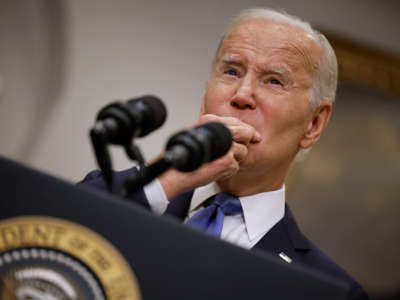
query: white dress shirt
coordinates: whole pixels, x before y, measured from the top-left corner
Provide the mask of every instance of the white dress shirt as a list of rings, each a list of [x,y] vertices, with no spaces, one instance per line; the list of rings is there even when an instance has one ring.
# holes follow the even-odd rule
[[[276,224],[283,218],[285,209],[285,185],[281,189],[274,191],[261,193],[249,196],[239,197],[239,199],[243,209],[243,213],[225,216],[221,236],[221,238],[225,240],[245,248],[251,248]],[[143,189],[153,212],[159,215],[164,213],[169,203],[162,187],[157,178]],[[203,209],[202,202],[221,191],[216,183],[211,183],[195,190],[190,205],[188,217],[186,218],[185,222],[197,212]]]

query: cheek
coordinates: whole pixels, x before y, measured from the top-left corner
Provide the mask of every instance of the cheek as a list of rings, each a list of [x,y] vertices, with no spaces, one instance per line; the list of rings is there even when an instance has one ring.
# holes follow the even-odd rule
[[[291,110],[288,117],[282,127],[282,135],[287,143],[292,145],[297,148],[300,142],[304,137],[307,131],[309,115],[306,111],[296,110]]]
[[[287,138],[296,136],[301,135],[306,125],[305,121],[308,117],[308,109],[301,105],[294,105],[293,102],[287,99],[280,99],[280,101],[274,101],[267,106],[263,107],[262,118],[263,116],[263,125],[265,133],[270,137],[277,136],[281,138]]]
[[[205,113],[217,114],[221,114],[224,112],[225,106],[229,105],[230,101],[231,95],[228,89],[222,87],[217,85],[209,85],[206,91],[204,101],[204,105]]]

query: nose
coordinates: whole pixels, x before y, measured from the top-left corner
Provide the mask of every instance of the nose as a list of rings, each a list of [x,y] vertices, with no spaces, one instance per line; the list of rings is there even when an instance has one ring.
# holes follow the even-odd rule
[[[232,106],[238,109],[248,109],[252,110],[256,108],[256,104],[254,92],[254,90],[255,92],[253,79],[249,75],[244,77],[240,80],[240,81],[235,94],[232,98],[231,101],[231,106]]]

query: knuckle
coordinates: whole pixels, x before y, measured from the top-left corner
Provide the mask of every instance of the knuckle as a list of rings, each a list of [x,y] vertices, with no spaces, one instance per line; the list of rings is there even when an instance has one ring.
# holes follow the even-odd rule
[[[208,122],[212,122],[217,120],[217,116],[210,114],[206,114],[201,116],[200,115],[199,121],[203,124]]]
[[[239,164],[236,160],[234,161],[233,161],[231,166],[230,169],[235,172],[239,170]]]
[[[234,160],[235,155],[234,151],[229,151],[228,156],[230,160],[230,161]]]
[[[247,155],[248,154],[248,150],[246,146],[242,145],[241,144],[239,148],[238,146],[236,153],[235,154],[235,159],[239,162],[243,160]]]
[[[229,127],[228,125],[228,127],[231,132],[233,139],[238,139],[240,135],[239,136],[239,131],[237,127]]]

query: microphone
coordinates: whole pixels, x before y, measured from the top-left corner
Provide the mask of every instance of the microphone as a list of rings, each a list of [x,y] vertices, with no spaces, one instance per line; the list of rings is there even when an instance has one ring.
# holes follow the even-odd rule
[[[171,167],[175,167],[178,171],[187,172],[193,171],[205,163],[210,162],[222,156],[228,152],[232,144],[232,136],[228,128],[220,123],[213,122],[207,123],[193,129],[179,132],[170,138],[167,144],[165,156],[154,163],[146,167],[141,168],[135,173],[130,176],[119,191],[120,195],[124,197],[128,197],[160,175]]]
[[[109,191],[112,191],[112,184],[113,180],[112,171],[112,165],[109,153],[107,149],[107,144],[122,145],[128,157],[137,161],[140,165],[144,165],[144,159],[139,149],[133,142],[133,137],[142,137],[159,128],[165,121],[167,113],[164,105],[158,97],[146,95],[139,98],[129,100],[125,102],[115,102],[108,105],[101,109],[96,118],[96,123],[90,130],[90,136],[97,162],[102,172]]]
[[[232,144],[232,136],[229,130],[223,124],[215,122],[211,122],[190,130],[180,132],[171,137],[167,144],[166,149],[167,151],[164,159],[169,160],[174,167],[179,171],[188,172],[195,170],[203,164],[214,160],[224,155],[230,148]]]
[[[129,100],[125,102],[115,102],[108,105],[101,109],[96,118],[96,123],[94,127],[103,134],[108,143],[119,145],[128,145],[134,137],[142,137],[159,128],[165,122],[167,113],[164,105],[158,97],[147,95],[138,98]]]

